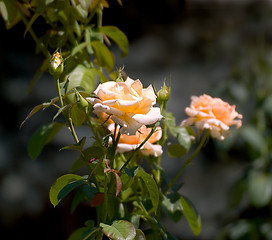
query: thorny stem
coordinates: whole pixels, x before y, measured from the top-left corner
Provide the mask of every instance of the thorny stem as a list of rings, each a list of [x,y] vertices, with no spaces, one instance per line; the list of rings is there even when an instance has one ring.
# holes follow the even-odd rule
[[[209,136],[210,132],[209,130],[206,130],[202,139],[197,148],[193,153],[191,156],[186,159],[184,164],[177,174],[172,180],[167,187],[164,192],[164,194],[171,188],[178,179],[180,175],[181,175],[183,171],[191,162],[193,158],[194,158],[204,145]]]

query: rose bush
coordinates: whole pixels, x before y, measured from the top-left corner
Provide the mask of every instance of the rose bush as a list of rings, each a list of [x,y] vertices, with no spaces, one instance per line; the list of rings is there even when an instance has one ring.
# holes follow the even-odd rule
[[[198,97],[194,96],[191,97],[192,101],[189,108],[188,106],[185,111],[189,118],[183,121],[180,126],[185,127],[194,124],[199,129],[209,129],[212,137],[216,138],[220,140],[224,140],[226,136],[230,134],[229,130],[231,125],[236,125],[237,128],[241,127],[243,121],[239,120],[235,120],[235,118],[242,119],[242,115],[235,111],[235,105],[230,105],[226,102],[223,101],[219,98],[213,98],[210,96],[205,94]]]
[[[134,150],[145,140],[150,133],[152,129],[153,128],[148,128],[144,125],[140,128],[139,128],[135,135],[130,135],[122,134],[120,137],[117,147],[116,152],[122,153]],[[147,156],[151,155],[156,157],[161,156],[163,152],[162,147],[161,145],[157,144],[152,144],[160,140],[162,136],[162,131],[161,127],[156,127],[155,131],[154,132],[144,145],[140,148],[141,153]],[[114,132],[114,124],[109,124],[108,129],[112,132]]]
[[[201,231],[201,218],[194,205],[184,193],[178,180],[183,171],[206,143],[210,135],[223,140],[231,125],[241,126],[241,120],[233,120],[242,116],[235,111],[235,106],[231,106],[219,99],[205,95],[192,98],[192,105],[185,111],[190,117],[180,125],[187,126],[195,123],[200,129],[208,128],[202,138],[196,139],[199,143],[195,150],[190,154],[193,132],[176,125],[176,118],[166,109],[171,90],[165,82],[159,91],[151,86],[144,88],[140,80],[134,80],[128,77],[125,82],[121,76],[122,69],[114,73],[114,55],[108,47],[113,42],[120,48],[122,57],[128,53],[128,40],[123,32],[115,26],[102,26],[103,9],[109,6],[106,0],[83,1],[47,1],[43,0],[27,1],[12,0],[0,2],[0,10],[8,28],[22,19],[27,28],[25,34],[29,31],[36,44],[37,50],[42,51],[46,58],[39,71],[46,72],[49,62],[49,73],[54,77],[57,96],[34,107],[22,124],[34,114],[49,107],[54,107],[56,111],[53,120],[37,129],[30,139],[28,146],[28,153],[32,159],[36,159],[44,148],[62,128],[66,128],[74,138],[74,143],[61,148],[61,150],[74,150],[81,154],[73,164],[69,173],[58,177],[50,189],[49,196],[51,204],[55,207],[72,191],[71,213],[83,202],[88,202],[86,206],[95,207],[95,214],[87,214],[89,219],[84,219],[85,225],[72,233],[68,240],[86,239],[101,240],[107,237],[114,240],[165,239],[171,240],[176,239],[159,221],[166,216],[176,223],[185,217],[194,235],[199,235]],[[169,156],[179,158],[187,156],[181,164],[175,165],[177,173],[172,180],[163,167],[162,147],[167,147]],[[41,37],[36,36],[32,26],[37,17],[43,17],[51,29]],[[78,138],[77,129],[83,125],[91,131],[84,131],[84,136]],[[83,176],[72,173],[82,168]],[[34,78],[30,85],[30,90],[38,79]],[[116,79],[108,81],[108,77],[114,78],[118,74]],[[100,83],[94,92],[98,78]],[[52,49],[61,49],[56,51],[51,55]],[[146,161],[142,164],[143,154]],[[153,107],[157,102],[160,107]],[[89,113],[93,110],[95,117]]]
[[[99,85],[94,92],[98,98],[85,98],[93,105],[94,113],[99,116],[103,113],[107,114],[108,117],[116,123],[123,127],[120,129],[121,134],[134,135],[139,128],[143,125],[149,125],[161,120],[162,116],[160,113],[160,108],[152,106],[156,103],[156,96],[153,89],[150,84],[148,88],[144,88],[140,80],[133,80],[130,78],[128,76],[125,82],[120,82],[110,81]]]

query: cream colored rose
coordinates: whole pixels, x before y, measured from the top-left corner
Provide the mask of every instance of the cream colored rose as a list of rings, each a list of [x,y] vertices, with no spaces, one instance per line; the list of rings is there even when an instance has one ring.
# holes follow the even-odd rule
[[[94,92],[98,98],[85,98],[93,105],[94,113],[100,117],[102,112],[108,115],[114,122],[122,126],[121,130],[121,134],[134,135],[139,128],[143,125],[149,125],[154,123],[161,119],[160,108],[152,106],[156,103],[156,96],[151,85],[147,88],[143,88],[142,84],[139,79],[135,81],[128,77],[125,82],[120,82],[110,81],[99,85]]]
[[[144,124],[136,133],[135,135],[131,135],[121,134],[117,147],[116,152],[122,153],[134,150],[144,141],[151,131],[152,128],[147,128]],[[147,156],[151,155],[157,157],[163,154],[162,146],[157,144],[152,144],[154,143],[158,141],[159,141],[162,136],[162,131],[160,127],[157,127],[154,132],[144,145],[142,146],[140,150],[143,154]],[[108,129],[112,132],[114,132],[114,124],[109,124]]]
[[[185,113],[190,117],[181,123],[181,127],[185,127],[194,124],[197,128],[202,129],[210,129],[211,133],[211,136],[216,138],[220,140],[224,140],[226,136],[230,134],[229,130],[231,125],[236,125],[237,128],[241,127],[243,121],[234,119],[237,118],[242,119],[242,115],[237,113],[235,110],[235,105],[232,106],[218,98],[212,98],[211,96],[204,94],[199,97],[193,96],[192,99],[191,105],[185,109]]]

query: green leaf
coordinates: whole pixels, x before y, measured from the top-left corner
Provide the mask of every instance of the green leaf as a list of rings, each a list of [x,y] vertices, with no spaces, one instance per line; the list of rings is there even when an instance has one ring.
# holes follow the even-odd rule
[[[129,46],[128,40],[125,34],[118,28],[114,26],[104,26],[100,28],[100,31],[107,35],[110,38],[116,43],[121,50],[121,56],[124,57],[127,55]]]
[[[140,167],[136,166],[132,168],[129,168],[125,167],[124,169],[128,176],[132,177],[136,176],[137,173],[139,168]]]
[[[92,55],[93,55],[94,52],[92,48],[90,43],[92,42],[90,41],[98,41],[102,42],[103,40],[102,34],[96,29],[89,26],[85,28],[85,42],[88,43],[87,48],[88,53]]]
[[[86,196],[83,188],[81,186],[77,191],[73,199],[71,206],[71,213],[73,213],[79,204],[83,201],[84,201]]]
[[[176,136],[177,132],[176,134],[176,120],[172,113],[170,112],[164,111],[163,116],[164,116],[164,120],[163,120],[169,129],[170,133],[174,136]]]
[[[81,43],[73,48],[71,54],[73,56],[77,54],[78,52],[85,48],[89,45],[91,44],[88,42],[84,42],[82,43]]]
[[[109,72],[111,72],[114,66],[114,60],[113,55],[110,51],[105,44],[99,41],[93,41],[92,43],[91,41],[91,46],[92,46],[94,50],[94,54],[96,58],[99,65],[99,66],[103,67]]]
[[[71,168],[70,172],[71,171],[74,171],[84,166],[88,163],[88,161],[94,158],[102,158],[104,155],[104,149],[102,147],[92,146],[83,151],[83,152],[80,156],[75,162]]]
[[[17,8],[15,0],[1,0],[0,3],[0,12],[6,24],[6,28],[9,29],[14,26],[14,25],[20,21],[20,15]]]
[[[83,148],[85,144],[86,140],[86,136],[82,138],[78,143],[71,145],[66,146],[60,149],[63,150],[67,150],[65,149],[73,150],[82,151]]]
[[[50,102],[46,103],[43,103],[38,105],[34,107],[22,123],[21,122],[20,129],[26,121],[32,116],[40,110],[43,110],[52,105],[59,99],[57,98],[52,99]]]
[[[135,240],[146,240],[145,235],[140,229],[137,229],[136,231],[136,235],[134,239]]]
[[[95,69],[91,68],[87,68],[84,66],[80,64],[79,64],[69,72],[65,72],[67,78],[68,76],[69,80],[69,84],[67,88],[67,92],[68,92],[74,88],[78,87],[82,87],[86,92],[92,92],[95,86],[96,82],[96,73]]]
[[[74,88],[80,87],[84,89],[85,91],[86,92],[91,93],[94,89],[96,85],[97,75],[95,68],[88,68],[78,62],[75,58],[76,57],[69,57],[65,62],[65,67],[63,72],[60,77],[62,95],[64,95],[69,92]],[[72,104],[74,101],[74,94],[72,94],[68,96],[68,98]]]
[[[71,116],[72,120],[76,127],[80,127],[85,121],[86,119],[86,115],[84,111],[80,109],[79,108],[77,104],[74,104],[71,108]]]
[[[54,115],[53,120],[54,121],[65,109],[69,107],[69,105],[66,105],[58,109],[57,113]]]
[[[68,184],[62,189],[61,190],[58,195],[57,198],[60,201],[65,197],[72,191],[76,188],[85,183],[85,181],[83,180],[77,180],[79,181],[75,181]]]
[[[88,14],[88,9],[86,9],[84,5],[84,8],[82,4],[76,4],[76,1],[72,0],[72,2],[75,2],[72,4],[72,8],[74,11],[73,10],[74,17],[76,17],[78,19],[82,20],[82,21],[87,18]],[[82,2],[81,0],[80,2]]]
[[[67,185],[73,182],[81,180],[82,182],[83,178],[81,176],[73,174],[67,174],[58,178],[55,182],[50,189],[49,195],[50,199],[50,201],[54,207],[56,207],[60,201],[60,199],[58,197],[62,189]]]
[[[269,203],[271,199],[272,195],[272,179],[271,175],[265,174],[263,173],[253,172],[249,175],[248,186],[248,191],[250,200],[253,205],[257,207],[263,207]]]
[[[180,145],[183,146],[187,153],[191,146],[191,137],[186,128],[184,128],[176,127],[178,128],[177,131],[178,132],[177,136],[177,140]]]
[[[170,149],[168,149],[168,152],[169,156],[174,157],[180,157],[186,154],[189,150],[191,146],[191,137],[187,129],[185,128],[181,128],[178,126],[176,126],[176,122],[175,118],[172,113],[168,112],[163,113],[165,114],[165,123],[168,128],[171,135],[177,139],[177,143],[179,144],[176,144],[170,147]]]
[[[184,196],[183,195],[180,199],[181,204],[183,209],[183,212],[190,227],[192,231],[196,236],[200,234],[201,230],[201,220],[200,216],[196,210],[193,204],[189,199]]]
[[[75,195],[73,199],[71,209],[71,213],[73,213],[77,207],[82,201],[87,200],[92,200],[97,192],[97,189],[94,187],[88,184],[83,184],[85,185],[80,186]]]
[[[179,158],[183,156],[187,153],[186,149],[182,146],[178,144],[170,144],[168,147],[168,153],[169,157],[175,157]]]
[[[82,186],[83,192],[84,190],[85,196],[88,198],[86,199],[92,200],[94,196],[97,191],[98,190],[94,187],[90,185],[86,184],[87,185]]]
[[[175,199],[171,196],[168,197],[164,196],[163,195],[162,208],[163,210],[166,215],[172,220],[177,223],[181,218],[182,216],[182,209],[183,209],[181,204],[180,199]]]
[[[100,83],[103,83],[108,81],[108,79],[104,74],[103,72],[98,69],[96,69],[96,72],[100,79]]]
[[[116,240],[133,240],[136,235],[136,230],[133,225],[133,224],[127,221],[123,220],[116,220],[118,221],[114,221],[112,225],[108,225],[103,223],[100,223],[100,227],[102,227],[102,230],[105,235],[111,239]]]
[[[28,23],[28,26],[27,24],[26,29],[24,33],[24,38],[31,27],[32,25],[41,14],[42,13],[35,13],[32,17]]]
[[[36,13],[40,13],[44,11],[48,6],[50,4],[55,1],[53,0],[39,0],[37,4],[37,6]]]
[[[93,228],[86,226],[88,227],[83,227],[76,230],[69,236],[68,240],[85,240],[92,239],[94,238],[90,238],[93,234],[97,234],[97,228]]]
[[[152,202],[153,208],[152,210],[156,212],[157,209],[159,204],[159,191],[156,183],[154,179],[147,173],[141,169],[139,169],[136,176],[141,178],[146,186],[150,196]]]
[[[33,160],[37,158],[43,149],[46,144],[48,144],[59,131],[64,125],[63,123],[53,122],[51,123],[49,123],[42,126],[37,130],[34,133],[31,137],[28,144],[28,153],[29,155]]]

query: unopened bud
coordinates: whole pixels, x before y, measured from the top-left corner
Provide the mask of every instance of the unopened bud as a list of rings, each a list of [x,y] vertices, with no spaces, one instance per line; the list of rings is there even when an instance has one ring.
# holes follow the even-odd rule
[[[169,99],[170,95],[170,87],[167,87],[164,81],[162,88],[161,86],[161,88],[157,93],[157,101],[159,105],[166,103]]]
[[[89,108],[89,104],[90,105],[88,101],[84,98],[82,96],[76,89],[74,89],[77,106],[79,107],[79,109],[83,110],[87,113]]]
[[[64,68],[63,59],[60,53],[58,52],[57,52],[53,54],[51,60],[50,58],[49,70],[50,74],[56,79],[58,79],[62,73]]]

